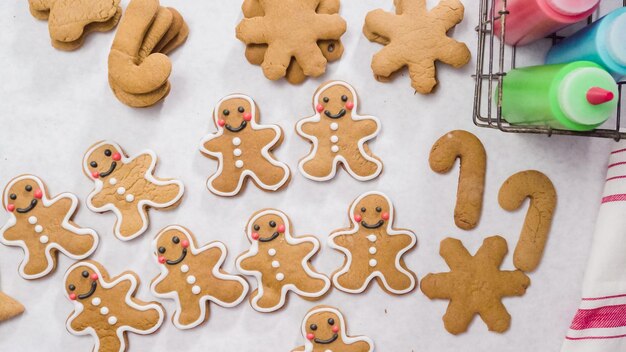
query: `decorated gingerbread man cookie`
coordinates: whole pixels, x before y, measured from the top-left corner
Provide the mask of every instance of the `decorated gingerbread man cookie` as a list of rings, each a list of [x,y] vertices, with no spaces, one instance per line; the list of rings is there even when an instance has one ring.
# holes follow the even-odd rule
[[[64,279],[66,291],[69,299],[74,302],[74,311],[69,317],[66,323],[67,330],[74,335],[91,335],[95,340],[93,351],[121,352],[127,349],[127,341],[126,332],[132,332],[137,334],[146,335],[155,332],[162,325],[164,318],[164,312],[161,306],[155,302],[144,302],[134,297],[140,281],[135,273],[129,271],[111,279],[104,267],[95,261],[85,261],[74,264],[67,272]]]
[[[352,204],[349,211],[349,215],[351,219],[351,228],[334,232],[330,235],[329,242],[331,247],[344,253],[346,257],[344,265],[333,274],[332,279],[336,288],[349,293],[361,293],[367,288],[372,279],[376,278],[383,289],[392,294],[404,294],[413,290],[417,283],[416,275],[407,268],[402,257],[407,252],[415,246],[417,241],[415,234],[409,230],[393,228],[394,213],[392,203],[387,196],[379,192],[369,192],[358,197]]]
[[[250,249],[239,256],[236,262],[237,269],[246,275],[254,276],[257,280],[259,286],[251,295],[250,300],[252,307],[256,310],[262,312],[270,312],[280,309],[286,303],[287,293],[291,291],[308,299],[319,299],[330,289],[331,283],[327,277],[315,271],[309,261],[318,251],[320,247],[319,241],[314,237],[294,237],[291,233],[290,219],[282,212],[274,209],[267,209],[255,213],[249,221],[246,227],[246,234],[252,244]]]
[[[287,184],[290,178],[290,171],[287,165],[275,159],[271,151],[282,143],[283,133],[280,127],[276,125],[259,125],[260,113],[254,101],[248,95],[234,94],[222,98],[218,103],[214,111],[214,123],[219,131],[208,135],[202,141],[201,152],[218,161],[218,171],[207,180],[207,187],[212,193],[222,196],[235,196],[243,189],[246,178],[250,177],[258,187],[266,191],[274,191],[278,190]]]
[[[342,313],[338,309],[327,306],[317,306],[310,310],[305,317],[302,324],[302,334],[307,340],[305,345],[295,349],[291,352],[374,352],[374,344],[372,340],[364,336],[351,337],[347,335],[347,330],[345,320]]]
[[[370,151],[367,142],[376,137],[380,130],[380,123],[377,117],[357,115],[357,96],[353,87],[343,81],[333,81],[324,84],[317,89],[313,101],[316,114],[299,121],[296,126],[296,130],[299,135],[311,142],[312,146],[309,154],[299,162],[299,170],[305,177],[317,181],[325,181],[333,178],[340,163],[356,180],[365,181],[375,178],[382,172],[383,166],[382,161]]]
[[[52,198],[48,193],[44,184],[40,178],[32,175],[21,175],[10,181],[3,192],[3,204],[10,216],[9,220],[0,230],[0,242],[6,245],[21,247],[24,251],[25,257],[19,268],[20,275],[26,279],[38,279],[48,274],[56,268],[57,252],[60,252],[75,260],[84,259],[92,254],[98,246],[99,238],[95,231],[91,229],[79,227],[71,220],[78,206],[78,199],[74,194],[64,193]]]
[[[157,297],[170,298],[176,301],[177,307],[172,320],[175,326],[180,329],[188,329],[198,326],[209,318],[208,303],[213,302],[224,307],[234,307],[243,301],[249,289],[248,283],[240,276],[228,274],[221,269],[227,254],[226,246],[220,242],[213,242],[198,249],[195,238],[191,232],[185,228],[177,225],[173,225],[165,228],[158,234],[153,243],[155,256],[160,266],[161,274],[152,281],[151,290]]]
[[[127,157],[121,147],[116,143],[109,141],[102,141],[97,143],[88,150],[83,160],[83,169],[85,173],[95,183],[95,188],[87,198],[87,205],[92,211],[101,213],[109,211],[113,211],[117,217],[114,232],[115,236],[124,241],[133,239],[145,232],[148,227],[149,221],[147,212],[149,207],[160,209],[172,208],[178,205],[184,191],[182,182],[172,179],[160,179],[153,175],[157,160],[156,154],[152,150],[147,150],[132,158]]]

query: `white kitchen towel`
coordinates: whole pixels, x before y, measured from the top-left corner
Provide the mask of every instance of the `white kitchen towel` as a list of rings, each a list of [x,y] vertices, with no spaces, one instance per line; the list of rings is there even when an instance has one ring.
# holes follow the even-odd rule
[[[594,234],[592,247],[583,285],[582,303],[575,315],[567,334],[561,352],[626,352],[626,148],[617,150],[611,153],[605,186]]]

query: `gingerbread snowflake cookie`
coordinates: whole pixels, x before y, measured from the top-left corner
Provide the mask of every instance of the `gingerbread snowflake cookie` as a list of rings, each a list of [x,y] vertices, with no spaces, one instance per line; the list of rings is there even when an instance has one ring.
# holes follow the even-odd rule
[[[370,40],[386,46],[381,51],[374,55],[371,66],[376,78],[381,81],[389,80],[393,73],[407,65],[413,88],[419,93],[426,94],[431,92],[437,83],[435,61],[440,61],[456,68],[464,66],[470,61],[471,53],[466,45],[447,36],[448,31],[462,21],[464,14],[463,4],[458,0],[443,0],[434,8],[428,11],[425,0],[395,0],[396,10],[395,14],[378,9],[370,12],[366,17],[363,33]]]
[[[372,340],[365,336],[360,336],[352,337],[347,335],[347,329],[345,320],[343,315],[338,309],[328,306],[317,306],[310,310],[306,315],[303,321],[301,330],[303,337],[307,338],[305,345],[295,349],[291,352],[330,352],[334,351],[341,352],[374,352],[374,344]]]
[[[77,226],[71,219],[78,208],[78,199],[74,194],[63,193],[55,197],[50,197],[42,180],[35,175],[21,175],[11,180],[5,188],[3,195],[3,204],[10,217],[8,221],[0,230],[0,242],[6,245],[20,247],[24,250],[25,256],[19,268],[20,275],[26,279],[35,279],[43,277],[55,269],[57,260],[57,253],[61,252],[74,260],[84,259],[93,253],[98,246],[99,238],[94,230]]]
[[[218,171],[207,180],[207,187],[212,193],[222,196],[235,196],[243,189],[247,177],[251,178],[258,187],[266,191],[277,191],[286,185],[290,178],[290,171],[287,165],[276,160],[272,154],[272,150],[276,148],[282,143],[283,135],[282,129],[276,125],[259,125],[260,113],[255,103],[250,97],[240,94],[232,94],[221,99],[214,110],[213,119],[218,132],[207,135],[202,141],[201,152],[209,157],[218,160]]]
[[[393,228],[394,212],[393,205],[387,196],[379,192],[368,192],[358,197],[352,204],[349,210],[351,225],[350,229],[340,230],[332,233],[329,238],[329,245],[346,256],[344,264],[332,276],[333,285],[340,290],[350,293],[361,293],[366,289],[372,280],[376,279],[384,290],[392,294],[404,294],[413,290],[417,284],[416,275],[408,269],[403,259],[403,255],[414,247],[417,241],[415,234],[408,230]]]
[[[300,120],[296,126],[296,130],[299,135],[311,142],[311,149],[309,154],[299,162],[299,170],[305,177],[317,181],[325,181],[333,178],[336,174],[338,165],[342,165],[354,178],[360,181],[366,181],[375,178],[382,172],[383,166],[382,161],[371,152],[367,143],[378,135],[380,128],[380,122],[376,117],[359,115],[357,111],[358,103],[356,92],[352,86],[345,82],[339,81],[333,81],[321,85],[314,94],[313,104],[316,111],[315,115]]]
[[[318,299],[328,292],[331,285],[330,280],[325,276],[315,271],[309,260],[320,250],[319,241],[313,236],[300,237],[294,237],[291,232],[290,220],[283,212],[273,209],[267,209],[255,213],[249,221],[246,227],[246,236],[252,244],[250,249],[237,258],[236,265],[239,271],[245,274],[256,278],[259,287],[251,294],[250,302],[254,309],[261,312],[270,312],[280,309],[286,303],[287,293],[291,291],[307,299]]]
[[[229,274],[221,269],[227,254],[226,246],[220,242],[213,242],[201,247],[197,247],[195,238],[191,232],[181,226],[173,225],[165,228],[158,234],[153,243],[155,256],[160,266],[161,274],[152,281],[151,290],[158,297],[175,299],[177,307],[172,319],[175,326],[180,329],[188,329],[198,326],[208,319],[209,315],[208,304],[212,302],[224,307],[234,307],[243,301],[249,289],[248,283],[241,277]]]
[[[94,351],[117,351],[122,352],[127,350],[127,332],[145,335],[153,333],[162,325],[164,318],[164,312],[161,306],[155,302],[144,302],[134,297],[139,284],[139,279],[135,273],[129,271],[111,279],[104,267],[95,261],[85,261],[74,264],[65,275],[64,280],[67,297],[74,303],[74,310],[67,320],[66,325],[69,332],[75,335],[90,335],[95,339]]]
[[[111,211],[115,213],[117,219],[114,229],[115,236],[122,240],[130,240],[144,233],[149,226],[148,208],[165,209],[177,206],[184,192],[184,185],[179,180],[158,178],[153,175],[157,160],[156,154],[152,150],[147,150],[132,158],[128,157],[117,143],[109,141],[101,141],[90,147],[83,160],[83,172],[94,182],[95,188],[89,195],[87,199],[87,205],[92,211],[101,213]]]

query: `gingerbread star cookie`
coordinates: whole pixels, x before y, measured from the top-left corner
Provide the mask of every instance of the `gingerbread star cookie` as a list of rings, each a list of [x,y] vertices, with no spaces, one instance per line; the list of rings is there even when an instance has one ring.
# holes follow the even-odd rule
[[[69,332],[77,336],[86,335],[91,335],[95,341],[93,351],[117,351],[122,352],[127,350],[127,342],[126,333],[130,332],[142,335],[154,333],[162,325],[164,318],[164,311],[160,304],[153,302],[144,302],[134,297],[139,284],[139,277],[133,272],[128,271],[114,278],[110,278],[105,268],[100,264],[94,261],[84,261],[77,263],[70,267],[65,275],[64,280],[67,297],[74,303],[74,310],[66,322],[66,327]]]
[[[409,230],[393,228],[394,214],[393,205],[387,196],[379,192],[368,192],[358,197],[352,204],[349,211],[352,227],[334,232],[329,236],[329,245],[345,255],[344,265],[331,276],[334,286],[340,290],[350,293],[361,293],[366,289],[372,280],[376,279],[382,288],[389,293],[398,295],[407,293],[413,290],[417,284],[416,275],[408,269],[403,259],[403,255],[414,247],[417,241],[415,234]]]
[[[445,299],[451,301],[443,318],[445,329],[452,334],[458,334],[466,331],[474,316],[478,314],[487,325],[490,331],[502,333],[509,328],[511,317],[501,301],[503,297],[518,296],[524,295],[531,281],[522,271],[501,271],[500,267],[508,251],[506,242],[501,236],[495,236],[485,239],[482,246],[473,257],[458,239],[446,238],[441,242],[440,253],[452,271],[445,273],[429,274],[422,280],[421,289],[430,299]]]
[[[227,254],[226,246],[220,242],[213,242],[201,247],[197,247],[195,238],[191,232],[185,228],[177,225],[173,225],[162,229],[153,242],[155,256],[160,266],[161,274],[152,281],[151,290],[158,297],[175,299],[177,307],[172,319],[175,326],[180,329],[188,329],[198,326],[209,318],[208,302],[213,302],[224,307],[234,307],[243,301],[248,292],[249,285],[242,277],[229,274],[221,269]]]
[[[71,220],[78,207],[78,199],[74,194],[64,193],[54,197],[50,197],[42,180],[35,175],[21,175],[11,180],[4,189],[3,198],[3,204],[10,217],[8,221],[0,230],[0,242],[8,246],[21,247],[26,255],[19,267],[19,274],[26,279],[37,279],[47,275],[55,269],[57,260],[57,253],[61,252],[73,260],[81,260],[91,255],[98,246],[99,239],[97,233],[93,229],[79,227]]]
[[[244,18],[236,28],[236,37],[247,45],[260,44],[268,45],[261,66],[266,77],[271,80],[275,80],[285,77],[293,57],[302,69],[303,75],[317,77],[325,72],[327,61],[318,45],[319,40],[338,40],[346,30],[346,22],[337,14],[317,13],[320,0],[258,0],[264,15],[250,18]]]
[[[258,187],[266,191],[277,191],[286,185],[290,178],[290,171],[287,165],[276,160],[272,154],[272,150],[276,148],[282,143],[283,135],[282,129],[276,125],[265,125],[259,124],[260,112],[252,98],[241,94],[232,94],[221,99],[214,110],[213,117],[217,132],[207,135],[202,141],[200,151],[207,156],[218,161],[218,171],[207,180],[207,187],[212,193],[222,196],[235,196],[244,188],[246,179],[250,177]]]
[[[305,177],[317,181],[324,181],[332,179],[336,174],[337,166],[342,165],[356,180],[365,181],[375,178],[382,172],[383,166],[382,161],[371,152],[367,143],[378,135],[380,128],[380,122],[376,117],[359,115],[357,111],[358,102],[356,93],[353,87],[346,82],[338,81],[331,81],[320,86],[314,95],[313,104],[316,114],[299,121],[296,126],[296,130],[299,135],[312,143],[310,153],[299,162],[299,170]]]
[[[305,345],[295,349],[291,352],[327,352],[331,351],[350,352],[374,352],[374,344],[372,340],[365,336],[348,337],[346,323],[343,314],[336,308],[328,306],[317,306],[310,310],[306,315],[303,321],[301,330],[303,337],[307,338]]]
[[[431,92],[437,83],[436,76],[435,61],[440,61],[456,68],[462,67],[470,61],[471,55],[467,46],[447,36],[448,31],[462,21],[464,14],[464,8],[460,0],[442,0],[435,8],[428,10],[426,6],[426,0],[395,0],[396,14],[377,9],[368,13],[363,29],[364,35],[370,40],[386,46],[374,56],[371,66],[376,78],[381,81],[388,81],[393,73],[407,65],[413,88],[419,93],[426,94]]]
[[[324,275],[317,272],[311,265],[310,260],[320,249],[319,241],[314,237],[310,236],[302,237],[294,237],[291,232],[291,224],[286,214],[278,210],[272,209],[266,209],[255,213],[249,221],[246,227],[246,236],[252,244],[250,249],[239,256],[236,261],[237,268],[242,273],[256,278],[258,285],[250,297],[250,302],[253,308],[260,312],[271,312],[279,309],[285,305],[288,291],[291,291],[310,300],[318,299],[328,292],[331,285],[330,280]]]
[[[167,209],[177,206],[184,192],[184,185],[179,180],[158,178],[153,175],[157,160],[156,154],[152,150],[147,150],[132,158],[128,157],[117,143],[110,141],[101,141],[90,147],[83,160],[83,171],[94,183],[95,187],[87,199],[87,205],[91,211],[102,213],[109,211],[114,212],[117,218],[114,228],[114,233],[117,238],[124,241],[133,239],[145,232],[149,225],[148,208]]]

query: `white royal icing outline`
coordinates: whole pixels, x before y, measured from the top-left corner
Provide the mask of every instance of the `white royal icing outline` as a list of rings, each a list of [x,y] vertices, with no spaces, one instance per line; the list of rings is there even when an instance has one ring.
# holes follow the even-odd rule
[[[197,327],[205,321],[207,308],[207,302],[211,302],[225,308],[231,308],[240,304],[246,297],[249,291],[249,285],[247,281],[238,275],[228,274],[223,274],[220,269],[224,263],[227,256],[227,248],[222,242],[216,241],[207,244],[199,248],[196,248],[193,240],[190,231],[179,225],[169,225],[161,230],[154,239],[152,243],[154,248],[157,248],[158,240],[165,232],[172,230],[179,231],[186,235],[189,240],[189,248],[192,254],[196,255],[209,249],[218,247],[221,251],[221,255],[215,266],[210,270],[216,278],[228,281],[237,281],[241,283],[243,287],[242,295],[233,303],[224,302],[210,295],[202,295],[199,300],[201,315],[198,320],[186,325],[180,323],[180,316],[182,309],[180,302],[180,298],[176,291],[172,291],[167,293],[157,293],[156,286],[167,277],[170,271],[165,264],[158,263],[158,253],[153,252],[154,258],[160,267],[160,274],[152,282],[150,286],[151,292],[157,297],[162,298],[173,299],[176,303],[177,307],[172,318],[173,324],[179,329],[183,330]]]
[[[306,338],[307,334],[307,323],[309,319],[312,315],[320,313],[329,312],[335,315],[339,318],[340,322],[341,330],[340,328],[342,340],[347,344],[353,344],[359,342],[364,342],[368,343],[370,347],[367,352],[374,352],[374,343],[369,337],[362,335],[351,337],[347,336],[347,331],[346,327],[345,320],[342,313],[338,309],[330,307],[323,307],[321,308],[315,308],[309,311],[303,320],[301,328],[302,335],[305,339],[305,348],[303,352],[312,352],[314,347],[312,342]]]
[[[386,290],[394,294],[399,295],[405,294],[414,290],[416,286],[416,279],[413,272],[404,269],[400,264],[401,257],[417,245],[417,236],[411,230],[396,230],[392,229],[394,217],[394,207],[392,202],[384,193],[376,191],[371,191],[361,195],[353,201],[349,211],[349,217],[351,222],[352,228],[348,230],[331,233],[328,239],[328,243],[330,247],[344,253],[346,259],[340,270],[336,271],[332,276],[332,280],[335,287],[344,292],[356,294],[363,292],[374,278],[380,278]],[[352,254],[350,250],[335,243],[334,239],[341,235],[351,235],[356,233],[360,227],[353,216],[357,204],[366,197],[373,195],[377,195],[383,197],[388,203],[390,207],[389,212],[389,220],[387,220],[387,232],[390,236],[403,234],[409,236],[412,240],[410,244],[403,249],[399,251],[395,259],[395,265],[396,269],[409,277],[411,282],[410,287],[404,290],[395,290],[389,287],[385,276],[378,270],[372,272],[365,280],[363,286],[358,289],[348,289],[339,284],[338,277],[349,271],[352,261]]]
[[[159,314],[159,321],[153,328],[146,330],[139,330],[126,325],[122,325],[116,329],[116,334],[121,343],[119,352],[126,352],[126,340],[124,336],[126,331],[141,335],[148,335],[153,333],[159,329],[163,323],[165,315],[163,308],[158,304],[154,302],[148,302],[144,307],[132,301],[132,295],[136,290],[138,286],[137,278],[132,274],[128,273],[120,276],[110,283],[105,282],[101,273],[97,266],[92,263],[86,262],[77,262],[69,268],[64,276],[63,282],[65,284],[70,273],[77,267],[82,266],[87,266],[99,275],[98,284],[106,289],[111,289],[122,281],[127,280],[131,282],[131,288],[126,292],[125,303],[135,309],[142,311],[146,311],[152,309],[156,309]],[[94,329],[90,326],[81,331],[76,331],[71,327],[71,323],[84,309],[83,304],[75,300],[71,300],[74,304],[74,313],[66,320],[66,327],[69,332],[77,336],[91,335],[95,341],[95,345],[92,351],[98,351],[100,346],[100,341]],[[86,303],[90,304],[90,301]]]
[[[108,140],[103,140],[92,146],[85,154],[83,161],[83,169],[86,175],[94,182],[95,186],[94,190],[88,195],[86,205],[92,211],[98,213],[104,213],[111,210],[115,215],[117,219],[114,229],[114,235],[120,240],[125,241],[129,241],[143,234],[149,226],[149,218],[147,212],[147,208],[144,212],[144,206],[160,209],[167,208],[177,203],[182,197],[184,193],[184,184],[180,181],[176,179],[160,180],[156,179],[153,174],[158,158],[155,152],[148,149],[141,152],[134,157],[126,157],[124,151],[118,143]],[[133,234],[128,236],[122,236],[120,229],[122,223],[123,215],[113,203],[107,203],[101,207],[95,207],[92,203],[92,198],[102,190],[104,182],[100,178],[94,179],[89,171],[88,158],[96,149],[105,144],[110,144],[120,153],[121,157],[120,161],[124,164],[131,162],[138,157],[147,154],[151,156],[151,163],[143,177],[150,182],[160,186],[175,184],[179,186],[179,192],[175,198],[169,202],[161,204],[155,203],[149,200],[143,199],[137,202],[137,207],[141,217],[143,224],[142,228]]]
[[[302,137],[308,140],[312,145],[308,155],[301,159],[298,164],[299,171],[307,178],[312,180],[321,182],[333,179],[336,175],[339,164],[343,165],[346,171],[354,178],[359,181],[369,181],[379,176],[383,169],[383,164],[381,160],[368,156],[364,148],[365,143],[377,137],[381,129],[381,125],[380,121],[377,117],[368,115],[360,115],[357,113],[358,109],[358,98],[355,89],[348,83],[341,81],[333,81],[318,89],[313,99],[314,107],[319,100],[320,95],[334,85],[340,85],[348,89],[351,93],[354,99],[354,106],[351,113],[352,119],[356,121],[365,120],[373,120],[376,124],[377,128],[375,132],[362,138],[358,142],[358,147],[360,152],[364,159],[375,163],[378,167],[374,174],[363,177],[356,175],[343,156],[339,154],[334,157],[331,171],[329,175],[322,177],[317,177],[309,174],[304,170],[303,165],[316,157],[319,141],[317,137],[305,133],[302,128],[305,123],[317,122],[321,121],[321,113],[316,111],[315,115],[299,120],[296,125],[296,132]]]
[[[235,264],[238,270],[245,275],[255,277],[257,281],[257,293],[250,301],[252,307],[256,310],[263,313],[267,313],[275,311],[283,307],[286,302],[287,292],[292,291],[298,295],[308,298],[318,298],[326,294],[331,287],[331,280],[324,274],[313,271],[308,264],[312,257],[318,253],[320,248],[320,243],[318,239],[312,236],[298,237],[293,237],[290,232],[290,222],[286,214],[278,210],[272,209],[268,209],[258,213],[250,219],[246,228],[246,235],[251,243],[250,249],[238,257]],[[253,240],[251,236],[253,223],[259,218],[269,214],[279,216],[285,225],[284,237],[288,244],[295,245],[306,242],[313,243],[314,247],[302,260],[301,264],[307,274],[311,277],[323,280],[326,285],[318,292],[310,293],[299,290],[296,286],[290,283],[282,286],[281,291],[281,301],[274,307],[265,308],[258,306],[258,302],[263,295],[263,286],[259,284],[262,280],[262,273],[259,271],[249,271],[242,268],[240,263],[245,259],[255,256],[259,253],[258,240]]]
[[[55,249],[73,260],[81,260],[90,256],[97,248],[99,244],[99,237],[96,231],[90,228],[80,227],[73,225],[70,220],[75,214],[79,204],[78,196],[66,191],[49,200],[46,193],[47,190],[43,182],[39,177],[29,174],[14,177],[5,188],[3,199],[4,205],[8,204],[8,193],[15,183],[25,179],[29,179],[35,181],[38,185],[43,195],[41,199],[44,208],[49,207],[61,199],[66,198],[71,199],[71,206],[68,212],[63,219],[61,224],[63,228],[78,235],[88,235],[94,238],[94,243],[91,249],[85,254],[80,256],[76,256],[70,253],[56,242],[49,242],[45,249],[45,255],[48,265],[44,271],[38,274],[28,275],[23,271],[30,257],[30,253],[27,246],[23,240],[16,240],[12,241],[4,239],[4,233],[17,223],[17,218],[13,212],[9,212],[10,218],[0,230],[0,243],[9,246],[16,246],[21,247],[24,253],[24,257],[18,268],[18,273],[25,279],[31,280],[38,279],[47,275],[55,268],[55,262],[50,252]]]
[[[231,94],[219,100],[214,110],[213,115],[215,125],[218,131],[207,135],[201,140],[201,144],[200,151],[218,160],[218,169],[206,182],[207,187],[212,193],[225,197],[237,195],[241,190],[247,176],[251,177],[259,188],[268,191],[277,191],[286,184],[290,177],[290,169],[286,164],[277,160],[270,155],[270,148],[277,147],[276,143],[281,139],[282,131],[278,125],[264,125],[256,123],[256,106],[254,100],[247,95],[239,94]],[[267,185],[260,180],[254,172],[244,166],[235,190],[231,192],[222,192],[216,189],[212,186],[212,182],[222,174],[223,170],[223,153],[214,152],[210,151],[204,147],[205,143],[221,136],[224,134],[224,128],[218,125],[219,115],[219,108],[223,102],[232,99],[244,99],[250,104],[252,117],[249,123],[253,130],[273,129],[276,133],[275,138],[261,149],[261,155],[269,162],[273,165],[279,167],[284,170],[284,178],[274,185]]]

